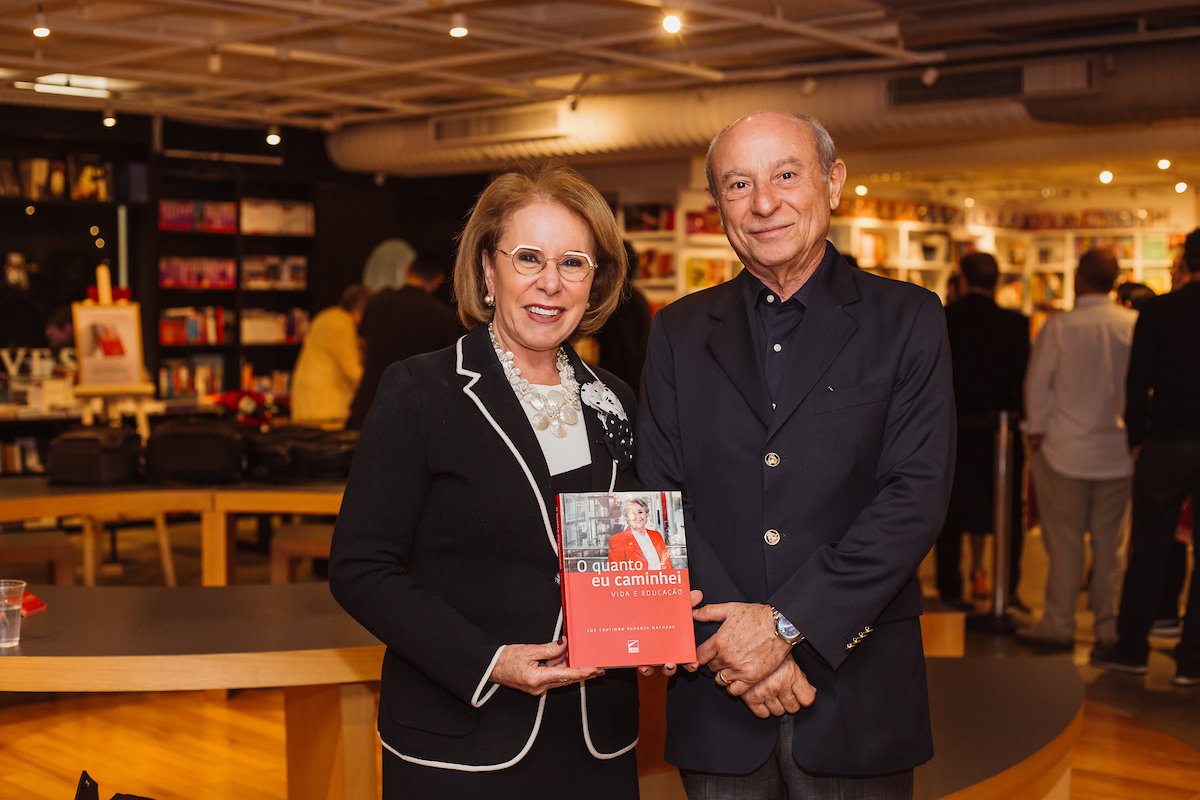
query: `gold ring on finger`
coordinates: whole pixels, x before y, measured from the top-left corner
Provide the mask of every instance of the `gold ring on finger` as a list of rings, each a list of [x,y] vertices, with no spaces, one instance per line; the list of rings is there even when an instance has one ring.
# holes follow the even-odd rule
[[[727,687],[730,686],[732,682],[725,678],[722,670],[717,673],[716,677],[721,686]]]

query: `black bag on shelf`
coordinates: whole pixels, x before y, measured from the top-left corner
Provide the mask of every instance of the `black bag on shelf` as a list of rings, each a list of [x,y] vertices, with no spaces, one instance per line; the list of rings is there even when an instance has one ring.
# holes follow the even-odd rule
[[[153,428],[146,447],[146,474],[149,479],[156,482],[175,482],[205,484],[233,483],[241,480],[245,467],[245,440],[235,423],[216,419],[199,417],[184,417],[163,421]]]
[[[52,484],[114,485],[137,479],[141,463],[142,443],[139,434],[131,429],[102,426],[74,426],[53,439],[49,444],[47,473]]]
[[[258,480],[284,482],[320,480],[344,480],[348,475],[359,431],[326,431],[316,428],[300,426],[283,426],[263,432],[251,432],[247,434],[249,461],[249,477]]]

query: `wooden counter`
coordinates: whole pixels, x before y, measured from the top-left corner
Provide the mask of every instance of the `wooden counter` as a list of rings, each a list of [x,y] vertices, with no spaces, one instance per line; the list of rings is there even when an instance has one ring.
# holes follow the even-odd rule
[[[23,621],[21,644],[0,653],[0,691],[43,692],[157,691],[285,686],[285,709],[288,797],[293,800],[328,799],[373,800],[375,793],[376,704],[368,683],[378,679],[385,647],[341,610],[324,584],[217,587],[35,587],[49,608]]]

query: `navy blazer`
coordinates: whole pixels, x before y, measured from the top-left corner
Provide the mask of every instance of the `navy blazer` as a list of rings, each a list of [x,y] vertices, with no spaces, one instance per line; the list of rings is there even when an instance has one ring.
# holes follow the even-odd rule
[[[945,317],[937,296],[921,288],[852,269],[840,256],[817,279],[793,347],[776,409],[772,407],[744,296],[745,273],[726,284],[684,298],[658,312],[643,380],[638,428],[639,474],[646,488],[683,491],[692,587],[703,590],[706,603],[746,602],[774,604],[808,638],[791,653],[817,691],[814,704],[795,715],[794,755],[800,767],[812,773],[863,776],[908,769],[932,757],[916,570],[942,528],[952,480],[955,445],[955,411]],[[758,718],[703,671],[673,678],[668,693],[667,760],[683,769],[743,775],[763,764],[776,743],[780,720]],[[720,624],[697,624],[697,642],[711,637]]]
[[[429,766],[475,771],[501,769],[519,761],[537,735],[544,699],[486,682],[502,644],[535,644],[556,640],[563,631],[551,477],[535,434],[496,357],[486,327],[481,325],[450,348],[397,363],[387,369],[362,431],[333,538],[329,585],[339,604],[387,646],[382,672],[378,727],[384,745],[404,759]],[[596,758],[614,758],[634,747],[637,734],[637,691],[634,670],[608,670],[606,675],[581,687],[585,743]],[[593,485],[597,491],[639,488],[632,470],[620,471],[606,448],[597,414],[585,406],[581,414],[591,442]],[[635,401],[630,389],[610,374],[587,367],[569,347],[569,358],[581,385],[599,376],[632,415]]]

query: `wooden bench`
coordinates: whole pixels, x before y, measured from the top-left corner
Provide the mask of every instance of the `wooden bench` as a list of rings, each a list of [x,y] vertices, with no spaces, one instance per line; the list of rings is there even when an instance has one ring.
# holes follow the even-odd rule
[[[298,561],[305,558],[329,558],[334,525],[326,523],[302,523],[277,526],[273,532],[270,548],[270,580],[272,584],[281,584],[294,582],[296,577]]]
[[[0,534],[0,563],[8,564],[48,563],[51,567],[53,581],[56,585],[69,586],[74,584],[75,549],[65,533],[58,530],[39,532],[17,532]]]

